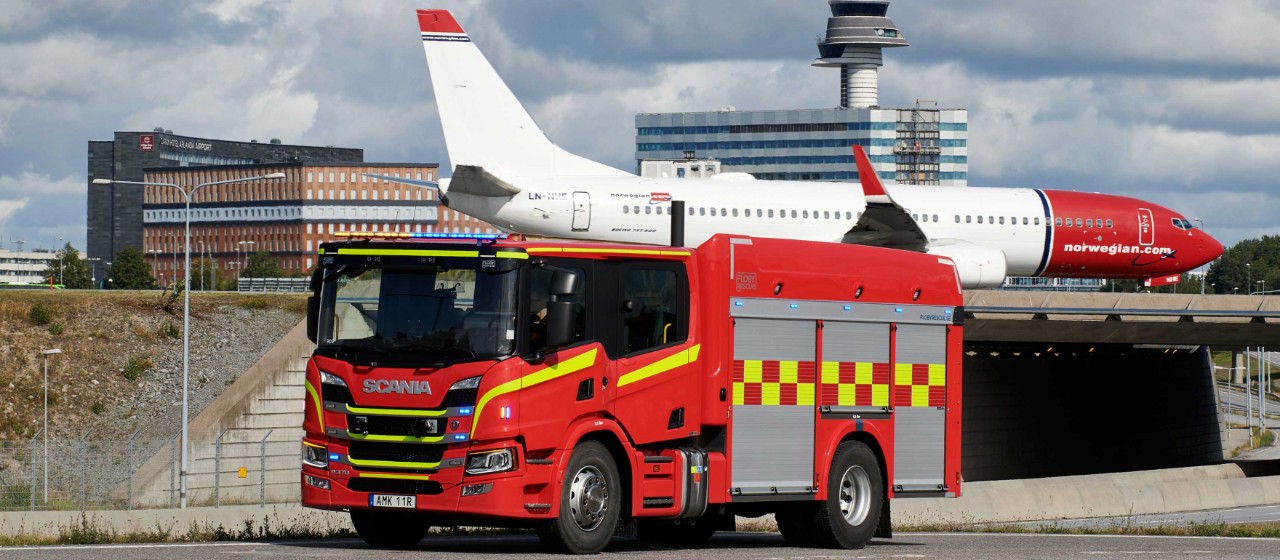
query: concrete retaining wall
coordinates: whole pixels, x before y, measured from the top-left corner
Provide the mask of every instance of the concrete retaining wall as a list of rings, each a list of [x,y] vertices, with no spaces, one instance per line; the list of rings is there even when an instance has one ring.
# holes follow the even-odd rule
[[[963,496],[957,499],[900,499],[893,502],[893,517],[896,525],[951,523],[1008,522],[1171,513],[1254,506],[1280,503],[1280,476],[1246,477],[1241,468],[1234,464],[1114,474],[966,483],[962,488]]]
[[[305,396],[304,381],[305,365],[313,347],[307,337],[303,320],[190,423],[189,430],[191,449],[188,489],[189,504],[212,503],[216,498],[222,503],[257,503],[265,496],[266,501],[296,501],[299,497],[299,468],[302,415]],[[180,457],[175,446],[165,446],[138,469],[135,505],[154,507],[175,503],[176,465]],[[244,478],[240,476],[239,468],[245,468]],[[266,446],[259,444],[266,437]]]

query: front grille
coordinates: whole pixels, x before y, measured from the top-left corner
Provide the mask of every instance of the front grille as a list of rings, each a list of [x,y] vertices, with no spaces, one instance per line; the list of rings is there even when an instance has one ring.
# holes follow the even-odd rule
[[[430,419],[380,416],[363,416],[369,434],[384,435],[424,437],[429,436],[437,436],[443,433],[447,418],[436,418]],[[348,426],[357,426],[356,415],[347,415]],[[415,436],[414,431],[414,425],[419,425],[419,435]],[[427,428],[434,421],[436,429],[432,430]]]
[[[471,407],[476,405],[478,389],[455,389],[448,391],[441,405],[441,408],[460,407]]]
[[[407,444],[361,441],[350,441],[349,455],[352,459],[361,460],[369,460],[424,463],[438,463],[442,458],[447,445],[443,444]]]
[[[322,384],[322,397],[324,402],[332,402],[346,404],[355,404],[349,391],[346,387],[327,384]]]
[[[414,480],[367,478],[356,478],[349,481],[348,488],[353,491],[379,493],[410,494],[419,494],[432,495],[439,494],[443,491],[442,486],[439,482]]]

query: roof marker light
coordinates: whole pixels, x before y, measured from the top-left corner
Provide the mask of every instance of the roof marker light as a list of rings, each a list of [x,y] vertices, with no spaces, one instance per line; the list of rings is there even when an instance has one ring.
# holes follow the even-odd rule
[[[500,240],[509,238],[507,234],[463,233],[423,232],[336,232],[331,235],[338,237],[374,239],[399,238],[424,239],[452,239],[475,240]]]

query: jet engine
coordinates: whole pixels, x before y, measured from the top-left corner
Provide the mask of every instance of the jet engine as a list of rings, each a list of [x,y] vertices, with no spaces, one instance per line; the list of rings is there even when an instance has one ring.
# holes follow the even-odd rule
[[[928,254],[948,257],[954,261],[960,278],[963,289],[982,289],[999,287],[1004,281],[1007,271],[1007,260],[1003,252],[995,248],[967,243],[954,243],[956,244],[933,245],[927,250]]]

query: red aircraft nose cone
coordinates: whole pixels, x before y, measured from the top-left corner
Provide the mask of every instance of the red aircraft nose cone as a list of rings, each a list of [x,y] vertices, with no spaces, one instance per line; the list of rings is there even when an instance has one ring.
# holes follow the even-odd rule
[[[1222,255],[1224,251],[1223,245],[1210,235],[1206,234],[1202,234],[1200,241],[1200,245],[1203,262],[1210,262],[1216,259]]]

